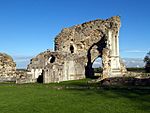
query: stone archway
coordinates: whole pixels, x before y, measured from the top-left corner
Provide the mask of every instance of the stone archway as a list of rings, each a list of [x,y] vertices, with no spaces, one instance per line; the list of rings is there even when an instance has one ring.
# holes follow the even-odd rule
[[[96,43],[93,44],[89,49],[87,53],[87,61],[85,69],[85,73],[86,77],[90,78],[88,77],[92,78],[94,75],[94,71],[92,67],[94,61],[97,57],[101,57],[103,60],[103,49],[106,48],[107,42],[106,44],[106,39],[105,34],[101,39],[101,40]],[[102,64],[104,64],[103,62]]]

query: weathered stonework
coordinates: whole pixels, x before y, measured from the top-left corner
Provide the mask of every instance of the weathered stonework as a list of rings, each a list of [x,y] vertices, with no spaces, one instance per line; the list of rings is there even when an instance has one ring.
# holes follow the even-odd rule
[[[57,82],[71,80],[81,79],[86,77],[90,77],[94,75],[94,71],[92,67],[93,62],[96,58],[101,57],[102,59],[103,74],[103,78],[122,76],[126,71],[125,67],[121,60],[119,56],[119,33],[121,21],[120,23],[120,17],[116,16],[115,16],[105,20],[100,20],[100,19],[88,22],[68,28],[63,29],[58,35],[55,39],[55,52],[53,52],[47,51],[40,54],[31,60],[31,62],[28,67],[28,70],[31,71],[32,75],[32,79],[33,81],[37,81],[40,76],[43,78],[43,83]]]
[[[16,78],[16,65],[11,56],[8,55],[4,53],[0,53],[0,82],[4,82],[13,81],[15,82]]]
[[[32,73],[27,71],[28,70],[17,70],[16,73],[16,82],[17,84],[28,83],[33,83],[36,82],[32,80]]]

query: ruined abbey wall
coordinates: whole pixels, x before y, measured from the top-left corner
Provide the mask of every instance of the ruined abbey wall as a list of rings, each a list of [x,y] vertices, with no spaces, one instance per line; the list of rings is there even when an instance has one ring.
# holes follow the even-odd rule
[[[31,61],[31,62],[28,67],[28,70],[31,71],[33,80],[38,80],[39,76],[42,76],[43,80],[44,83],[57,82],[63,81],[70,80],[82,79],[86,77],[90,77],[94,75],[94,72],[92,67],[93,63],[96,58],[101,57],[102,59],[103,74],[103,78],[113,77],[117,76],[121,76],[125,73],[126,69],[119,56],[119,32],[121,23],[120,21],[120,17],[116,16],[113,17],[105,20],[100,20],[100,19],[88,22],[68,28],[63,29],[58,35],[55,39],[55,52],[46,51],[38,55],[34,58]]]
[[[11,56],[8,55],[4,53],[0,53],[0,82],[15,81],[16,77],[16,65]]]

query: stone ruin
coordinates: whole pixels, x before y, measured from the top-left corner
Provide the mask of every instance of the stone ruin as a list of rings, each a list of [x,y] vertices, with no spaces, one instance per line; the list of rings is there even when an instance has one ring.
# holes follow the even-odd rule
[[[0,53],[0,82],[5,82],[14,81],[15,83],[16,79],[16,64],[13,60],[12,57],[4,53]]]
[[[82,79],[86,77],[91,77],[94,75],[94,71],[92,67],[93,62],[99,57],[103,58],[102,59],[103,76],[101,77],[104,78],[123,76],[126,72],[126,69],[119,56],[119,32],[121,24],[119,16],[115,16],[108,19],[104,20],[99,19],[92,21],[87,22],[82,24],[73,26],[69,28],[65,28],[56,36],[55,41],[55,50],[56,51],[52,52],[48,50],[42,53],[41,53],[31,60],[30,64],[28,66],[28,70],[32,76],[30,82],[39,82],[48,83],[64,81]]]

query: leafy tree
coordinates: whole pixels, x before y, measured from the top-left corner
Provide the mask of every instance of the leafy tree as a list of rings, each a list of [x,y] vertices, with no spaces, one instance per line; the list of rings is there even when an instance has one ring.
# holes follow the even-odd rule
[[[144,61],[146,64],[145,65],[145,69],[147,73],[150,73],[150,50],[145,57],[144,60]]]

